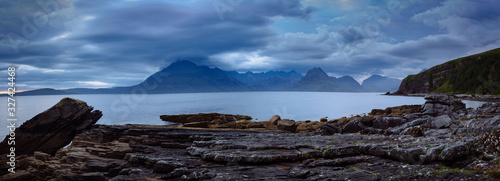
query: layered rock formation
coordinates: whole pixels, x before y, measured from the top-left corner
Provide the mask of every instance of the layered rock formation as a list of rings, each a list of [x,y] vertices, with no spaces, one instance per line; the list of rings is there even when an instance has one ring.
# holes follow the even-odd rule
[[[273,180],[277,179],[290,180],[495,180],[500,177],[497,160],[500,160],[500,104],[486,104],[477,109],[466,109],[452,97],[444,95],[430,95],[420,109],[410,106],[374,111],[372,116],[356,117],[343,122],[322,120],[315,123],[323,123],[318,132],[294,133],[285,130],[295,126],[295,131],[299,130],[302,124],[275,116],[267,122],[269,128],[275,127],[274,131],[255,131],[248,128],[252,123],[248,123],[246,129],[198,129],[140,125],[97,125],[77,135],[69,147],[61,149],[54,155],[36,152],[31,156],[24,155],[17,158],[19,167],[16,173],[0,176],[0,180],[194,180]],[[183,116],[163,116],[163,118],[186,123],[187,119],[197,115]],[[212,114],[209,122],[229,115]],[[239,122],[237,118],[247,121],[245,116],[230,115]]]
[[[89,128],[99,120],[102,116],[102,112],[98,110],[93,110],[93,107],[89,106],[84,102],[79,100],[68,98],[64,98],[54,106],[25,122],[15,130],[15,142],[16,154],[21,155],[25,154],[32,155],[35,151],[39,151],[50,154],[55,154],[57,150],[69,144],[75,135]],[[8,135],[0,144],[0,154],[5,154],[9,152]]]
[[[326,124],[326,120],[321,122],[313,121],[298,121],[286,119],[283,119],[278,115],[273,116],[269,121],[250,121],[253,117],[242,115],[221,114],[217,113],[200,113],[198,114],[168,115],[161,115],[160,118],[164,121],[181,124],[184,127],[207,128],[217,128],[238,129],[261,130],[278,130],[292,132],[312,132],[317,130],[322,125]]]

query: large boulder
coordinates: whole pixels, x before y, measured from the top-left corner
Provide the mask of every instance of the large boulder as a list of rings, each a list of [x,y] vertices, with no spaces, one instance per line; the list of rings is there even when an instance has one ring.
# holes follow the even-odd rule
[[[461,101],[457,99],[450,95],[442,94],[430,94],[425,97],[426,101],[426,102],[422,107],[422,113],[425,114],[433,116],[438,116],[448,114],[448,115],[453,113],[454,112],[465,110],[466,108],[465,104]]]
[[[439,116],[430,120],[430,127],[432,128],[439,129],[446,128],[450,127],[453,122],[453,120],[447,115],[442,115],[440,116]]]
[[[221,114],[217,113],[200,113],[198,114],[193,114],[171,115],[161,115],[160,118],[164,121],[181,124],[185,127],[209,128],[237,128],[233,125],[241,125],[235,123],[242,120],[251,120],[253,117],[242,115]],[[246,125],[242,126],[246,128]]]
[[[278,129],[290,132],[295,132],[298,125],[294,123],[296,122],[293,120],[286,119],[282,119],[277,122],[277,125]]]
[[[15,130],[15,153],[18,155],[32,155],[35,151],[39,151],[53,155],[61,148],[69,144],[73,139],[75,135],[89,128],[99,120],[102,116],[102,112],[98,110],[93,110],[93,107],[87,105],[86,102],[70,98],[63,98],[60,102],[29,120],[25,122]],[[0,144],[0,155],[8,153],[11,146],[8,143],[9,135]]]

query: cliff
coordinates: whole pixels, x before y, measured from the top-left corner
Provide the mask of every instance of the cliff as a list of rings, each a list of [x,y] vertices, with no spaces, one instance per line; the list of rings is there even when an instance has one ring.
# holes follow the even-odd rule
[[[410,75],[403,80],[396,94],[410,94],[435,92],[453,94],[485,94],[500,95],[500,48],[499,48],[477,54],[452,60],[442,64],[433,67],[416,75]]]

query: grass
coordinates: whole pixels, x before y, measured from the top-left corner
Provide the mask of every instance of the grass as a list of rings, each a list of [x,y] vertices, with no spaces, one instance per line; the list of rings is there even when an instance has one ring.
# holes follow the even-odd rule
[[[351,145],[360,145],[365,143],[359,142],[354,142],[352,143],[348,143]]]
[[[440,171],[434,173],[435,176],[443,174],[452,173],[461,173],[473,175],[476,174],[483,174],[483,172],[476,170],[466,170],[460,169],[454,168],[456,169],[447,169]]]
[[[498,178],[496,179],[500,178],[500,171],[498,170],[495,170],[491,171],[487,171],[486,174],[487,175],[492,178]]]
[[[499,48],[477,54],[452,60],[439,65],[437,65],[425,71],[415,75],[411,75],[405,78],[401,84],[407,87],[418,86],[428,86],[431,92],[436,92],[454,94],[483,94],[500,95],[500,62],[498,61],[500,58],[500,48]],[[428,85],[415,85],[424,83],[424,81]]]

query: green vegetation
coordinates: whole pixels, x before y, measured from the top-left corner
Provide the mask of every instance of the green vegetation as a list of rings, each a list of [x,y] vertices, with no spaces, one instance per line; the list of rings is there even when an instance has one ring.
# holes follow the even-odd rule
[[[499,48],[477,54],[452,60],[442,64],[433,67],[416,75],[411,75],[405,78],[402,83],[405,88],[398,90],[402,93],[412,93],[413,88],[419,91],[427,91],[454,94],[483,94],[500,95],[500,48]],[[426,87],[429,89],[424,89]]]
[[[486,174],[487,175],[492,178],[500,178],[500,171],[498,170],[495,170],[491,171],[487,171]]]
[[[493,161],[493,162],[498,163],[500,163],[500,157],[496,157]]]
[[[440,171],[434,173],[435,176],[448,173],[456,173],[473,174],[483,174],[483,172],[476,170],[465,170],[454,168],[456,169],[447,169]]]
[[[351,145],[360,145],[365,143],[359,142],[354,142],[352,143],[348,143]]]

